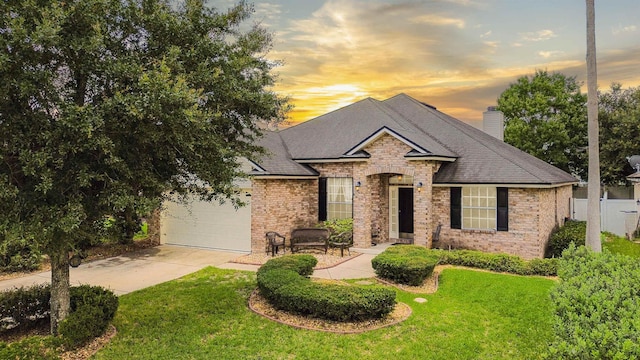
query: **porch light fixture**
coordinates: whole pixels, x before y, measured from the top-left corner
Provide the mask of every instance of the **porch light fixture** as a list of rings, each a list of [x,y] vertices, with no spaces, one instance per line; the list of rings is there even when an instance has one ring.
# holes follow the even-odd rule
[[[361,186],[361,182],[359,181],[358,180],[355,184],[355,190],[358,191],[359,191],[359,190]]]
[[[417,189],[420,193],[422,190],[423,184],[422,182],[418,182],[417,185]]]

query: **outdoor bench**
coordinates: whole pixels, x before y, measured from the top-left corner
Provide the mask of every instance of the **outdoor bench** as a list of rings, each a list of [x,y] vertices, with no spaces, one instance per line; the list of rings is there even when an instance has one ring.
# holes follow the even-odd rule
[[[292,231],[290,239],[290,244],[291,252],[294,253],[301,248],[320,248],[324,249],[326,255],[328,249],[329,243],[330,231],[325,228],[297,228]]]

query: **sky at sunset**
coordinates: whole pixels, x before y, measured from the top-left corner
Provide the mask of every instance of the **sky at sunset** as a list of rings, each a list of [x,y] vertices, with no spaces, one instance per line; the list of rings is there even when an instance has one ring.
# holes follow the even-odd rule
[[[487,106],[495,105],[497,96],[519,77],[533,74],[537,68],[573,76],[586,85],[586,13],[584,0],[443,0],[423,1],[289,0],[254,1],[255,13],[251,21],[257,22],[274,34],[274,47],[267,57],[285,62],[275,70],[279,75],[276,91],[290,97],[295,108],[289,115],[291,122],[304,121],[367,97],[383,100],[399,93],[405,93],[459,119],[477,126]],[[596,0],[596,33],[599,87],[607,90],[612,82],[620,82],[624,88],[640,85],[640,0]],[[210,0],[209,4],[224,11],[234,3],[229,0]]]

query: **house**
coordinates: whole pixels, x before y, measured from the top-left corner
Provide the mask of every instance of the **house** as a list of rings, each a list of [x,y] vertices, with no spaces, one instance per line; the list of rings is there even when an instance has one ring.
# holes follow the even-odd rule
[[[354,246],[363,248],[370,247],[374,233],[382,241],[410,238],[415,244],[432,247],[432,231],[441,223],[441,241],[458,247],[519,255],[526,258],[542,257],[550,232],[569,217],[574,177],[477,129],[404,94],[382,101],[368,98],[298,125],[265,135],[263,144],[273,155],[255,161],[252,182],[251,251],[264,251],[264,232],[270,230],[288,233],[293,228],[315,224],[320,220],[352,217],[354,222]]]
[[[354,246],[361,248],[372,247],[372,240],[390,242],[409,240],[418,245],[431,247],[433,230],[441,224],[440,242],[456,247],[513,254],[528,258],[542,257],[550,232],[569,218],[574,177],[487,134],[404,94],[381,101],[368,98],[295,126],[276,132],[268,132],[260,142],[271,154],[261,159],[251,159],[251,189],[243,189],[250,197],[250,235],[242,246],[254,252],[265,252],[265,231],[276,231],[289,236],[293,228],[312,226],[325,219],[354,218]]]

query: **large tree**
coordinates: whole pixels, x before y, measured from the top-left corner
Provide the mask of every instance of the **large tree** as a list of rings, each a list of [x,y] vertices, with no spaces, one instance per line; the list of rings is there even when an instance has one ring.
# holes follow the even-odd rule
[[[202,1],[189,0],[176,6],[175,0],[8,0],[1,3],[0,60],[0,241],[5,241],[9,234],[33,238],[51,258],[52,274],[51,331],[56,335],[59,322],[69,313],[69,254],[108,215],[131,212],[149,202],[158,201],[168,190],[182,195],[193,194],[207,200],[233,198],[233,179],[241,175],[237,160],[261,152],[253,142],[260,134],[260,121],[276,121],[282,118],[287,102],[272,91],[274,62],[264,58],[271,45],[271,36],[260,27],[243,25],[253,9],[243,2],[222,13],[204,6]]]
[[[602,184],[611,185],[621,185],[627,182],[626,177],[635,172],[625,158],[634,155],[640,155],[640,108],[640,88],[633,88],[623,89],[619,83],[613,83],[609,92],[600,93],[598,98],[599,108],[599,113],[598,117],[600,129],[600,167]]]
[[[504,138],[506,142],[555,166],[580,177],[586,178],[587,168],[586,164],[587,128],[586,123],[587,115],[585,105],[587,101],[586,96],[580,92],[580,85],[574,77],[568,77],[560,73],[551,73],[541,70],[537,70],[534,76],[523,76],[501,93],[497,101],[499,110],[505,114],[505,129]]]

